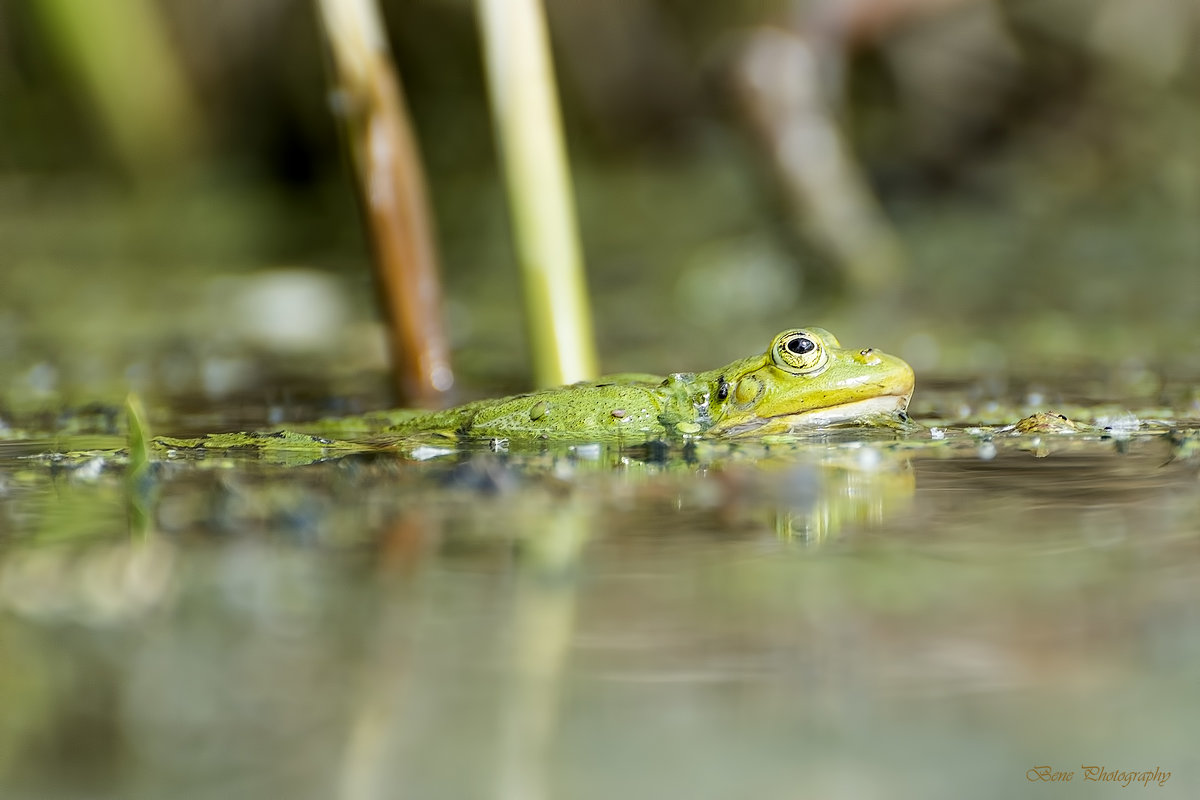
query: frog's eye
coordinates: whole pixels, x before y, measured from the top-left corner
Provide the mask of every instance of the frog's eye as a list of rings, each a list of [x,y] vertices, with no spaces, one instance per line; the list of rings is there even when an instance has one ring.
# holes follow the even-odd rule
[[[773,360],[778,367],[794,374],[808,374],[824,368],[828,361],[828,353],[820,338],[814,334],[801,330],[787,332],[778,337],[772,353]]]
[[[785,346],[788,351],[796,355],[803,355],[812,351],[816,346],[812,340],[804,337],[797,337],[788,340]]]

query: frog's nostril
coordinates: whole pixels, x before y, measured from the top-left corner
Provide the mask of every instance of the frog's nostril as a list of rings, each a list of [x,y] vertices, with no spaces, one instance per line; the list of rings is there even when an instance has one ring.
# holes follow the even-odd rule
[[[866,366],[876,366],[884,362],[878,352],[873,348],[867,348],[859,351],[858,362]]]

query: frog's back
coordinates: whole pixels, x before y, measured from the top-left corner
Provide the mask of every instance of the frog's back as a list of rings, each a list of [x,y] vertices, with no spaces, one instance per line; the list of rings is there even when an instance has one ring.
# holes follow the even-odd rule
[[[641,438],[662,433],[659,417],[664,407],[664,400],[659,390],[663,378],[646,375],[622,375],[483,403],[460,433],[471,436],[559,438],[595,438],[612,439],[630,436]]]
[[[310,432],[322,435],[353,438],[385,433],[403,437],[420,434],[485,438],[490,437],[617,439],[626,436],[644,438],[661,434],[664,429],[659,419],[668,402],[663,377],[643,374],[622,374],[587,382],[497,399],[483,399],[442,411],[396,410],[373,413],[359,417],[327,420],[310,427]]]

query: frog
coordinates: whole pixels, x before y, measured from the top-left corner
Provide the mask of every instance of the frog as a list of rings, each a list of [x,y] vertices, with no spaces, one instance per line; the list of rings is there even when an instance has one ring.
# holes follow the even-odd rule
[[[401,411],[370,415],[352,421],[334,420],[319,432],[336,435],[357,424],[361,430],[398,437],[433,434],[456,438],[634,440],[715,437],[740,437],[785,434],[831,426],[895,424],[904,421],[915,382],[913,369],[900,358],[872,349],[844,348],[834,334],[820,327],[789,328],[775,336],[765,351],[710,371],[662,375],[624,374],[496,399],[477,400],[448,410],[427,412]]]

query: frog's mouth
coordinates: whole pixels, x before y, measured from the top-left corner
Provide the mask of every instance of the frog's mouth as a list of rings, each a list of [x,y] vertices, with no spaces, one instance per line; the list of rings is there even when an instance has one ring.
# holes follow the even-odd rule
[[[914,389],[911,383],[906,386],[899,386],[896,394],[882,394],[838,404],[769,417],[761,417],[737,424],[720,431],[718,435],[725,436],[782,434],[822,427],[845,426],[895,425],[906,421],[905,413]]]
[[[791,429],[844,424],[876,424],[897,418],[899,414],[906,411],[912,392],[911,388],[905,395],[882,395],[823,408],[811,409],[797,414],[777,416],[766,421],[770,428],[777,429],[781,423]]]

